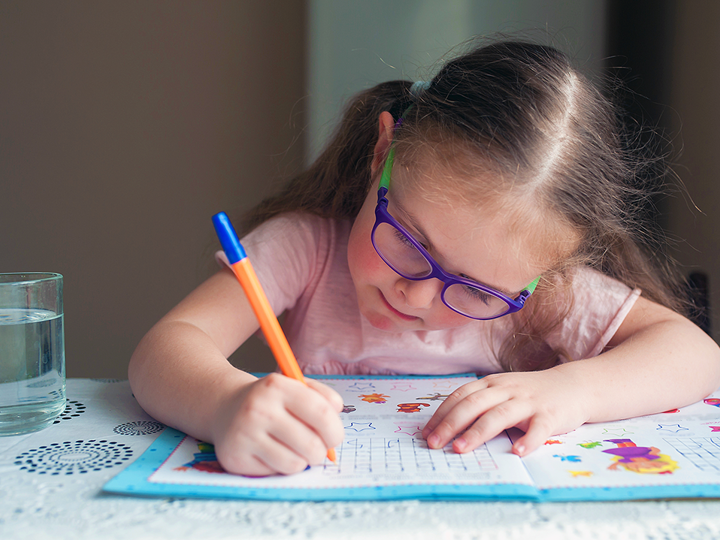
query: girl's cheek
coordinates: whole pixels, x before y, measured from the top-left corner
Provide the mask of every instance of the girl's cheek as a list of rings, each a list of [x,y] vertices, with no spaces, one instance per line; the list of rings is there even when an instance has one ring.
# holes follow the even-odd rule
[[[377,277],[383,274],[386,270],[390,270],[374,249],[370,236],[371,228],[365,227],[360,227],[359,230],[353,229],[348,242],[348,262],[353,279],[363,281]]]
[[[437,329],[443,329],[456,328],[464,326],[471,322],[471,319],[461,315],[448,308],[443,303],[441,308],[439,309],[437,314],[432,323]]]

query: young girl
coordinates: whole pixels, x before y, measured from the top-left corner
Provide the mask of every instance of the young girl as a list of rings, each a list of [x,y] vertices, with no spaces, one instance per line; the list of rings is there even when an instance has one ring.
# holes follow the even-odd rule
[[[661,412],[699,400],[720,386],[720,351],[717,345],[683,315],[673,280],[639,220],[655,164],[635,152],[610,103],[553,47],[506,41],[475,49],[445,65],[428,84],[388,81],[358,95],[348,107],[336,136],[310,169],[291,181],[284,191],[260,204],[249,217],[243,244],[276,313],[286,312],[285,332],[305,374],[446,374],[472,372],[488,376],[461,388],[444,401],[422,432],[432,449],[450,443],[456,452],[468,452],[510,426],[526,431],[512,449],[522,457],[551,437],[584,424]],[[158,420],[213,444],[225,470],[246,475],[290,474],[323,461],[327,449],[342,443],[341,398],[330,388],[309,378],[307,386],[276,373],[260,379],[233,367],[226,358],[260,327],[232,271],[224,267],[157,323],[141,341],[131,361],[129,374],[134,394],[145,409]]]

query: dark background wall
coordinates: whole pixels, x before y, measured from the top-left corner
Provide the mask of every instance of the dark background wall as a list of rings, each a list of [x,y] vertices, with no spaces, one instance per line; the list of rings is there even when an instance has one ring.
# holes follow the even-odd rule
[[[145,331],[215,269],[211,254],[218,245],[209,218],[219,210],[237,213],[258,201],[276,178],[302,160],[304,70],[304,1],[270,0],[256,2],[173,0],[56,1],[0,1],[0,271],[54,271],[64,274],[67,375],[126,378],[129,357]],[[245,354],[248,367],[253,368],[256,352]],[[261,358],[269,358],[264,347],[256,348]]]
[[[715,210],[720,202],[720,166],[717,159],[720,137],[717,133],[720,110],[717,98],[720,93],[720,77],[713,68],[720,62],[720,41],[717,30],[720,19],[720,3],[706,0],[637,0],[633,1],[611,0],[608,4],[608,31],[606,67],[622,78],[631,92],[626,94],[625,105],[636,120],[661,135],[664,149],[676,176],[669,179],[676,187],[670,196],[654,200],[654,216],[668,233],[668,254],[680,262],[699,305],[695,320],[720,342],[720,330],[717,317],[717,308],[720,304],[720,217]]]

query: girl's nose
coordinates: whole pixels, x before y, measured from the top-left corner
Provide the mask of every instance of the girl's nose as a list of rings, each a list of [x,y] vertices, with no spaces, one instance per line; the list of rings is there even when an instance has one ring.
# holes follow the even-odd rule
[[[436,296],[440,294],[443,287],[443,283],[436,279],[430,279],[419,281],[413,281],[402,278],[398,280],[397,287],[404,296],[406,305],[415,309],[426,309],[431,306]]]

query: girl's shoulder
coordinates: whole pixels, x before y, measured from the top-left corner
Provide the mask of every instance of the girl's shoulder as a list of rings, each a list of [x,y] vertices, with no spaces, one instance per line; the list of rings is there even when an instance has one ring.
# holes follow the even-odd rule
[[[582,266],[570,270],[567,274],[569,289],[560,289],[551,303],[558,312],[554,314],[559,322],[545,339],[554,348],[566,351],[567,359],[577,359],[595,356],[602,351],[621,324],[641,294],[640,289],[633,289],[618,280],[590,267]]]
[[[286,240],[305,242],[310,241],[321,242],[345,235],[349,235],[351,224],[348,220],[341,220],[323,217],[305,212],[287,212],[273,217],[258,226],[243,238],[243,245],[270,241]]]
[[[632,293],[633,289],[629,287],[624,283],[602,272],[587,266],[579,266],[571,269],[568,273],[571,282],[574,295],[579,296],[594,295],[598,294],[616,296],[623,298]]]
[[[294,264],[298,265],[298,258],[310,261],[322,257],[339,246],[346,245],[351,225],[350,221],[326,218],[305,212],[287,212],[273,217],[257,226],[241,238],[241,242],[254,266],[292,259]],[[215,253],[215,259],[220,266],[229,264],[222,250]]]

